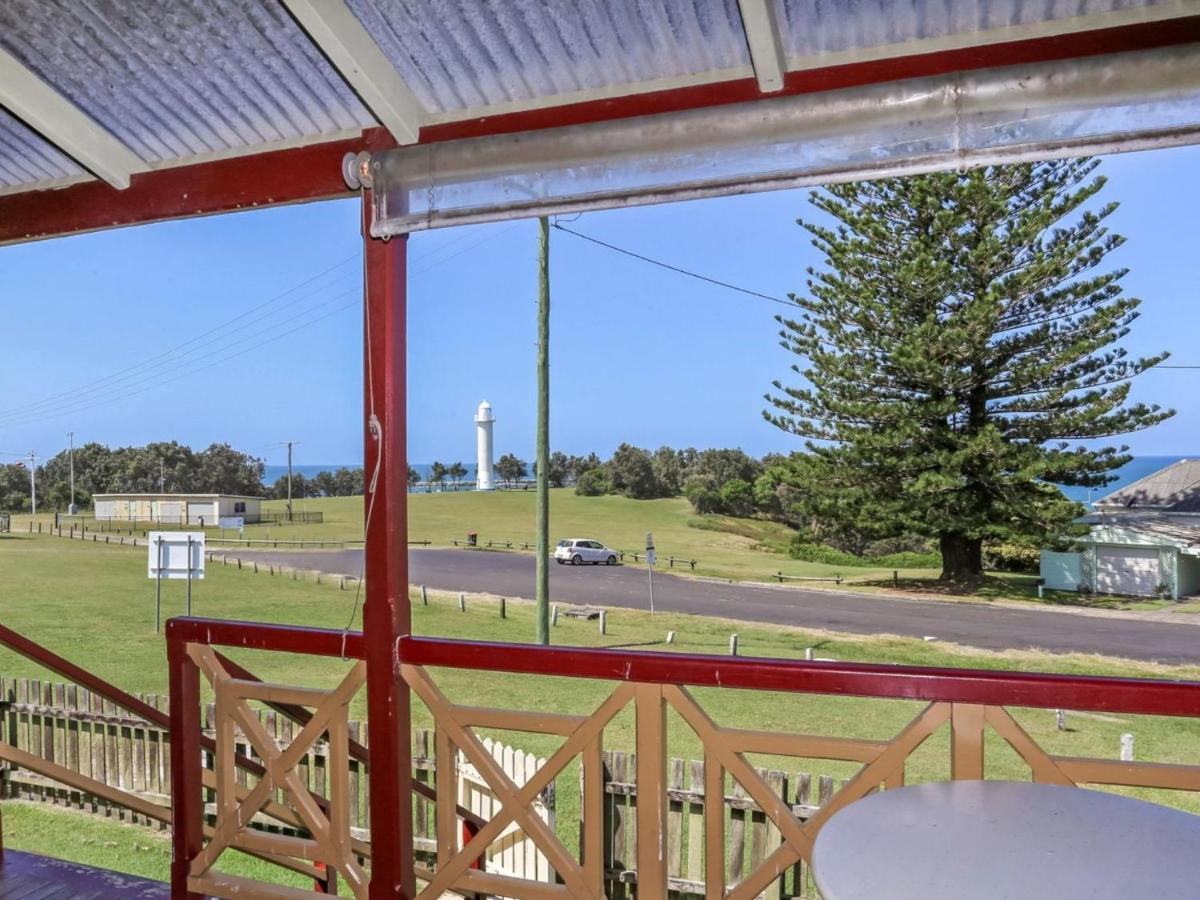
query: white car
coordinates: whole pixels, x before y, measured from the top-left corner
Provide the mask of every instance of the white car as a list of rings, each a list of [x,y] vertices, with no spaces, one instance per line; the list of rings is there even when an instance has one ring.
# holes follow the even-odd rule
[[[560,540],[554,551],[554,560],[560,564],[570,563],[574,565],[580,565],[584,563],[614,565],[618,563],[618,552],[607,547],[598,541],[587,539],[566,539]]]

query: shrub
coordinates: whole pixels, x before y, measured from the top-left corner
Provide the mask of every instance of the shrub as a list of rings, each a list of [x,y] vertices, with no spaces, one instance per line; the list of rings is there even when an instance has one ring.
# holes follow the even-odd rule
[[[696,512],[703,514],[719,514],[725,511],[724,505],[721,494],[715,490],[703,488],[692,493],[689,498]]]
[[[611,485],[607,476],[602,468],[593,468],[584,472],[578,477],[575,489],[575,494],[583,496],[601,496],[611,492]]]
[[[744,480],[735,478],[727,481],[722,485],[719,494],[722,506],[728,514],[743,517],[750,516],[754,511],[754,490],[751,484]]]
[[[987,543],[984,548],[984,566],[992,570],[1011,572],[1036,573],[1040,568],[1040,550],[1032,546],[1007,542]]]
[[[804,539],[809,536],[801,534],[793,542],[789,550],[790,555],[794,558],[810,562],[857,567],[908,568],[935,568],[941,565],[940,553],[905,551],[872,558],[862,557],[822,544],[816,544]]]

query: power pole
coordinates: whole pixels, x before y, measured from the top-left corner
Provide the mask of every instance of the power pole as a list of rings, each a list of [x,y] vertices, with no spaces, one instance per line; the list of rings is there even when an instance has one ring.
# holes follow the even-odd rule
[[[70,496],[68,508],[69,515],[75,515],[78,510],[75,500],[75,485],[73,461],[73,432],[68,432],[69,442],[69,482]]]
[[[292,451],[293,445],[300,442],[294,441],[287,441],[283,443],[287,446],[288,457],[287,496],[287,515],[288,521],[292,521],[293,516],[292,507]]]
[[[36,491],[36,465],[37,457],[35,452],[31,451],[28,457],[30,464],[31,509],[32,516],[36,517],[37,508],[36,507],[37,502]]]
[[[549,478],[549,357],[548,352],[550,304],[549,265],[549,219],[543,215],[539,220],[537,384],[538,388],[536,439],[536,516],[537,542],[536,577],[537,639],[539,644],[549,645]]]
[[[164,463],[160,458],[160,494],[165,493],[165,468]]]

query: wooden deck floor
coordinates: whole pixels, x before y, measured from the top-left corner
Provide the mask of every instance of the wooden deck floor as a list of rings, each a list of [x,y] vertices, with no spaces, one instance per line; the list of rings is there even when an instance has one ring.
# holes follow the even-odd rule
[[[88,898],[128,898],[132,900],[164,900],[170,896],[169,887],[164,883],[14,850],[5,850],[0,865],[0,897],[4,900],[84,900]]]

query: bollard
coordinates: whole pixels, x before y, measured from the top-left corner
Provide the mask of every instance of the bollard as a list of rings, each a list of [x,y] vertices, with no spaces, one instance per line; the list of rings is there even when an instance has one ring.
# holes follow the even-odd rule
[[[1041,583],[1037,587],[1037,594],[1039,600],[1044,599],[1044,587]]]
[[[599,633],[606,636],[607,614],[605,610],[601,610],[599,614]]]
[[[676,637],[676,631],[668,631],[666,637],[666,644],[674,644]]]
[[[466,606],[465,593],[461,592],[459,594],[459,608],[460,612],[466,612]]]
[[[254,560],[253,565],[253,570],[255,574],[258,574],[258,562]]]
[[[346,580],[346,576],[342,575],[344,576],[340,576],[340,590],[345,590]]]
[[[506,619],[506,598],[501,596],[499,602],[500,619]]]
[[[893,570],[893,585],[898,588],[899,579],[898,576],[898,570]]]
[[[738,634],[735,633],[730,635],[729,642],[729,655],[736,656],[738,648]]]
[[[1062,709],[1056,709],[1055,711],[1056,729],[1060,731],[1067,731],[1066,711]]]
[[[1123,733],[1120,739],[1120,761],[1133,761],[1134,757],[1134,735],[1131,733]]]
[[[556,626],[558,618],[558,608],[557,604],[553,604],[551,608],[551,614],[550,618],[551,626]]]
[[[813,648],[808,646],[805,650],[805,657],[804,657],[806,661],[813,661]]]
[[[426,606],[428,605],[428,594],[426,585],[422,584],[420,587],[420,592],[421,596],[422,604]]]

